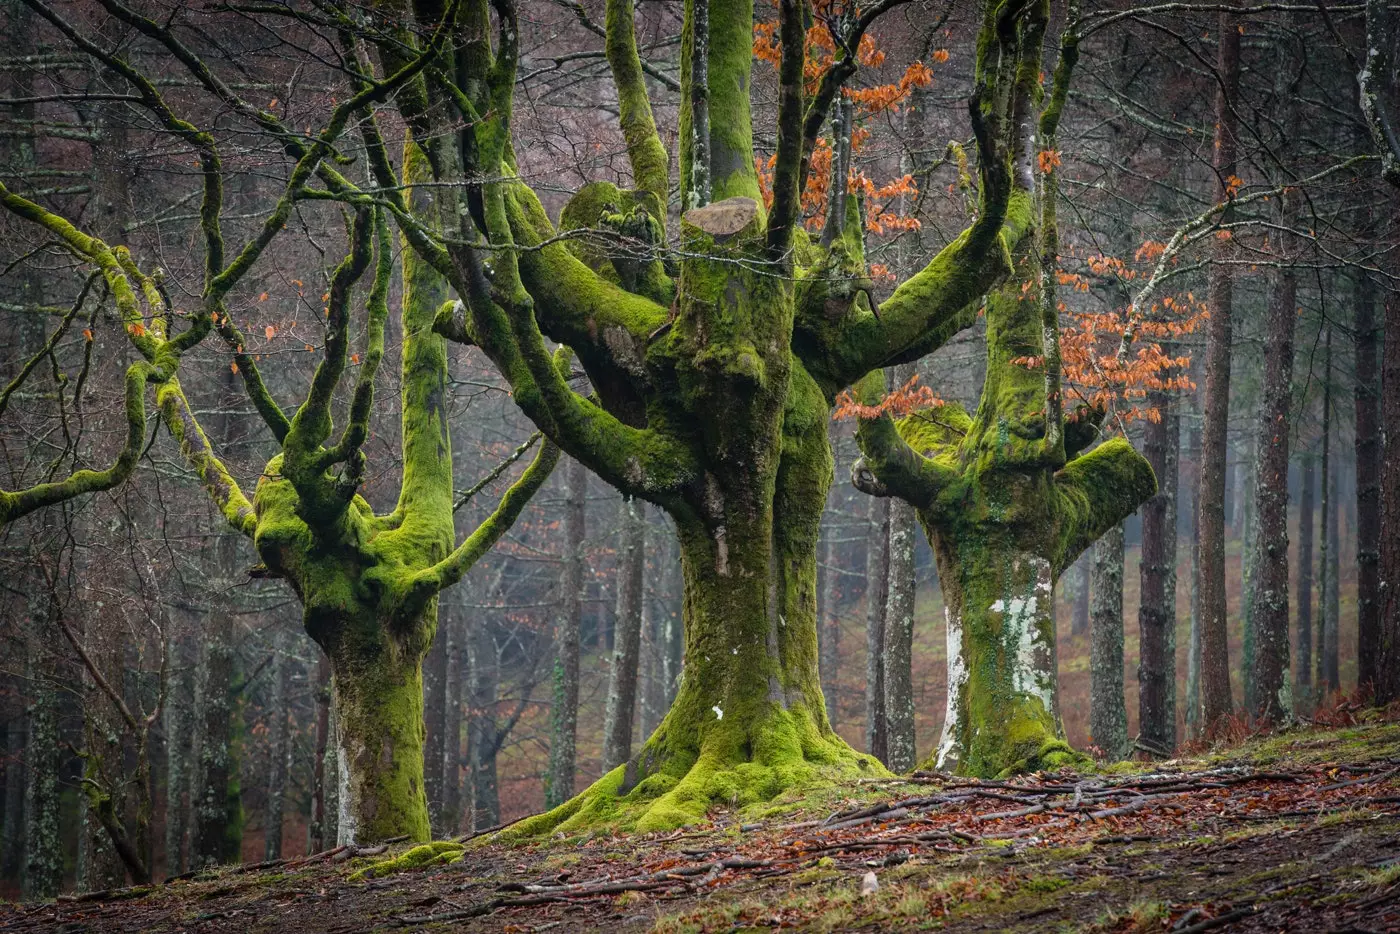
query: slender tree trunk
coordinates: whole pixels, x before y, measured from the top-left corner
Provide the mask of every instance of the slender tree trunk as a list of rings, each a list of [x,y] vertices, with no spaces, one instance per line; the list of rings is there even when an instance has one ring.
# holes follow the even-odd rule
[[[873,500],[871,515],[871,536],[867,551],[866,584],[866,739],[868,752],[884,763],[888,761],[888,720],[885,708],[884,664],[883,659],[888,592],[889,569],[890,504],[886,499]]]
[[[583,569],[588,471],[581,463],[570,457],[567,470],[567,496],[564,522],[565,552],[560,586],[561,590],[560,613],[556,639],[557,653],[554,668],[549,773],[545,790],[545,807],[552,808],[569,799],[574,794],[579,685],[580,633],[582,613]]]
[[[1200,626],[1201,648],[1200,687],[1204,727],[1209,731],[1233,710],[1228,652],[1225,565],[1224,497],[1232,342],[1232,303],[1233,281],[1231,267],[1219,261],[1210,268],[1208,294],[1209,318],[1200,464],[1201,478],[1197,501],[1200,553]],[[1218,72],[1220,80],[1216,95],[1214,161],[1217,202],[1232,197],[1230,180],[1236,173],[1237,143],[1237,118],[1234,104],[1238,94],[1240,70],[1240,36],[1235,15],[1222,12],[1218,26]],[[1217,239],[1212,247],[1217,260],[1228,256],[1228,240]]]
[[[289,730],[288,688],[292,676],[291,641],[287,632],[280,629],[274,635],[273,644],[274,660],[271,674],[272,692],[270,707],[268,742],[267,802],[265,820],[264,860],[280,859],[282,853],[284,805],[288,782]]]
[[[1324,342],[1323,369],[1323,402],[1321,475],[1322,493],[1321,511],[1323,523],[1321,563],[1321,617],[1318,629],[1317,676],[1314,680],[1321,695],[1340,690],[1338,655],[1338,567],[1337,503],[1334,478],[1335,468],[1331,454],[1332,416],[1331,329],[1327,326]]]
[[[1175,694],[1176,559],[1177,453],[1179,446],[1179,423],[1171,394],[1154,391],[1148,402],[1160,414],[1158,421],[1148,421],[1145,431],[1144,454],[1158,479],[1159,492],[1142,507],[1142,536],[1140,581],[1139,744],[1154,756],[1169,757],[1176,747]]]
[[[678,690],[683,673],[684,643],[682,599],[683,586],[681,564],[675,541],[671,540],[667,547],[668,567],[666,576],[667,584],[667,612],[665,622],[665,638],[666,644],[664,678],[668,708],[673,702]]]
[[[28,714],[29,733],[26,754],[25,842],[22,892],[26,899],[47,899],[57,895],[62,884],[63,872],[62,842],[60,823],[59,759],[60,741],[58,715],[58,695],[46,663],[45,648],[30,644],[26,675],[30,699]]]
[[[623,542],[620,555],[615,638],[604,727],[603,769],[609,771],[626,761],[631,755],[638,687],[639,653],[642,618],[642,602],[646,557],[646,529],[644,503],[638,500],[624,502]]]
[[[917,515],[915,508],[905,501],[896,499],[889,502],[888,575],[883,649],[880,654],[883,664],[884,709],[886,721],[886,764],[893,772],[904,772],[913,769],[916,762],[912,660],[915,599],[914,554]],[[915,373],[914,363],[892,368],[894,387],[903,386]]]
[[[1382,459],[1379,590],[1382,600],[1375,639],[1377,664],[1375,675],[1376,700],[1377,704],[1387,704],[1400,698],[1400,303],[1393,296],[1386,299],[1384,312],[1385,336],[1382,359],[1382,385],[1384,389],[1381,415],[1385,454]]]
[[[836,533],[834,528],[828,527],[823,549],[823,557],[819,606],[820,666],[822,688],[829,721],[835,728],[839,718],[839,684],[840,628],[837,607],[838,588],[837,583],[839,572],[836,566],[839,550],[835,542]]]
[[[1297,588],[1296,678],[1295,711],[1300,715],[1307,715],[1315,705],[1313,693],[1313,591],[1315,524],[1315,490],[1317,482],[1316,460],[1311,451],[1307,451],[1302,455],[1299,515],[1299,554]]]
[[[1364,684],[1376,680],[1376,662],[1380,659],[1379,630],[1381,606],[1380,573],[1382,522],[1380,404],[1381,396],[1377,360],[1376,287],[1369,277],[1363,274],[1356,279],[1354,337],[1355,375],[1354,386],[1357,536],[1358,680]],[[1392,526],[1389,531],[1393,537],[1397,532]]]
[[[191,676],[194,670],[185,632],[185,621],[181,618],[167,643],[170,669],[165,703],[162,713],[164,723],[166,754],[165,861],[167,876],[185,872],[188,866],[188,839],[190,819],[191,753],[194,745],[191,731],[195,692]]]
[[[435,635],[423,665],[424,711],[425,738],[423,743],[424,769],[424,783],[431,825],[436,831],[443,827],[443,772],[441,766],[444,757],[445,737],[445,711],[447,686],[447,649],[445,635],[439,631]]]
[[[25,844],[24,807],[26,778],[24,764],[26,753],[27,722],[22,708],[16,716],[5,724],[4,813],[4,829],[3,840],[0,844],[0,873],[5,879],[18,881],[22,874]],[[11,685],[16,697],[24,697],[24,683],[18,679]]]
[[[1264,351],[1264,397],[1256,445],[1257,465],[1255,492],[1256,528],[1252,588],[1252,621],[1256,640],[1253,672],[1254,704],[1249,713],[1263,722],[1279,724],[1292,715],[1293,705],[1289,652],[1289,612],[1288,473],[1294,334],[1296,319],[1296,277],[1290,266],[1276,273],[1269,309]]]
[[[446,834],[451,835],[461,832],[462,692],[466,680],[464,656],[462,616],[460,606],[440,607],[440,626],[447,650],[447,664],[445,681],[443,758],[439,764],[443,791],[442,825]]]
[[[329,661],[322,653],[318,658],[315,693],[315,709],[316,713],[312,770],[311,811],[308,827],[308,853],[317,853],[328,849],[327,842],[335,838],[335,834],[328,832],[328,815],[335,809],[328,806],[328,779],[326,765],[332,746],[330,731],[330,687],[331,671]]]
[[[203,649],[199,677],[197,778],[192,797],[193,826],[191,846],[191,865],[200,868],[222,864],[229,849],[229,836],[233,829],[229,807],[229,792],[233,757],[230,749],[233,727],[232,673],[234,661],[232,615],[220,612],[210,612],[203,621]]]
[[[1072,577],[1073,597],[1071,616],[1071,635],[1077,637],[1087,635],[1090,628],[1090,617],[1092,562],[1090,554],[1086,553],[1074,566]]]
[[[497,774],[498,730],[496,719],[499,677],[499,657],[493,640],[485,626],[473,626],[468,641],[471,701],[468,728],[468,744],[470,767],[470,830],[478,830],[500,823],[500,810]]]
[[[1253,483],[1246,485],[1247,492],[1241,501],[1241,530],[1238,538],[1241,558],[1241,606],[1242,640],[1240,669],[1245,712],[1251,714],[1257,709],[1255,683],[1256,647],[1255,617],[1254,613],[1257,524]],[[1240,462],[1242,470],[1258,463],[1256,442],[1251,436],[1245,443],[1244,455]],[[1244,420],[1248,424],[1258,426],[1262,415],[1255,412],[1248,412]]]
[[[1125,758],[1130,752],[1124,690],[1124,641],[1122,599],[1124,556],[1124,534],[1120,522],[1097,541],[1093,553],[1093,603],[1091,615],[1091,690],[1090,729],[1093,743],[1103,750],[1106,759],[1116,761]]]

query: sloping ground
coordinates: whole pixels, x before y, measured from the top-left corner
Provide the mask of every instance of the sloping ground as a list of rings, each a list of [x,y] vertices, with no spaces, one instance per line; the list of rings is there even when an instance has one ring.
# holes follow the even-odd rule
[[[462,853],[452,844],[365,854],[341,850],[293,863],[215,873],[144,890],[125,890],[47,904],[0,907],[0,931],[345,932],[387,930],[610,931],[871,930],[1178,932],[1221,931],[1400,932],[1400,723],[1375,723],[1338,730],[1291,732],[1200,758],[1157,765],[1153,771],[1092,775],[1048,774],[1010,782],[972,782],[936,775],[839,788],[820,802],[780,802],[765,815],[717,815],[713,827],[661,836],[575,839],[512,847],[475,841]]]

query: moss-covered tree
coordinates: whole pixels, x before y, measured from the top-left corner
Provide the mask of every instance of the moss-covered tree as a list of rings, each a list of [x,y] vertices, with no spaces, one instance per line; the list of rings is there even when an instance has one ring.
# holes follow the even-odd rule
[[[1011,140],[1036,88],[1047,3],[999,0],[986,4],[970,110],[979,148],[980,206],[973,224],[873,312],[857,245],[845,239],[817,248],[801,233],[799,200],[812,151],[837,93],[857,68],[856,49],[871,21],[898,1],[877,3],[842,20],[835,60],[812,93],[803,84],[805,5],[796,0],[779,3],[779,94],[772,206],[765,206],[755,165],[749,91],[754,38],[752,0],[692,0],[686,4],[682,47],[679,251],[659,258],[671,181],[641,74],[629,0],[608,2],[606,47],[636,189],[588,185],[564,212],[563,226],[588,228],[563,239],[599,246],[592,256],[568,248],[531,190],[517,175],[510,131],[518,49],[517,10],[512,0],[466,0],[458,16],[455,54],[443,57],[396,97],[399,110],[444,196],[460,199],[440,216],[455,219],[451,235],[438,231],[395,189],[385,143],[369,145],[380,192],[416,253],[450,282],[459,300],[442,306],[438,332],[481,347],[512,382],[515,400],[551,439],[620,491],[662,507],[675,521],[682,551],[686,661],[678,696],[660,726],[631,758],[574,799],[518,828],[524,834],[604,822],[650,829],[699,820],[713,802],[754,802],[805,782],[881,769],[835,736],[826,717],[817,670],[815,554],[820,517],[833,469],[826,425],[837,393],[876,367],[921,357],[974,319],[981,297],[1008,275],[1007,251],[1021,242],[1030,223],[1028,188],[1013,181]],[[395,7],[396,34],[375,40],[384,74],[398,71],[440,9],[427,0]],[[571,349],[593,386],[591,396],[574,390],[564,358],[547,352],[545,336]]]
[[[1040,158],[1038,235],[1021,239],[1011,248],[1012,276],[986,300],[988,370],[977,412],[970,416],[954,403],[916,410],[896,421],[881,399],[882,381],[873,375],[861,383],[857,439],[864,455],[853,467],[853,483],[868,494],[901,498],[916,508],[936,557],[947,618],[948,660],[947,708],[940,745],[928,761],[935,768],[983,777],[1070,763],[1082,758],[1065,743],[1056,690],[1054,583],[1090,544],[1136,509],[1157,488],[1150,466],[1123,438],[1110,439],[1086,454],[1104,413],[1082,405],[1070,421],[1063,414],[1058,304],[1055,291],[1057,249],[1055,158]],[[1077,53],[1077,40],[1071,31],[1063,44],[1050,95],[1038,121],[1040,152],[1055,153],[1055,134]],[[1028,131],[1013,152],[1018,180],[1028,189],[1035,170]],[[1019,115],[1022,125],[1031,125],[1036,115],[1028,109]],[[1036,82],[1035,71],[1020,74],[1020,81]]]
[[[447,289],[443,278],[412,251],[403,251],[400,392],[402,477],[397,504],[389,514],[376,514],[358,491],[364,476],[376,371],[383,360],[395,256],[386,212],[362,197],[346,217],[347,254],[328,276],[323,353],[304,399],[287,414],[271,393],[225,305],[228,295],[284,229],[298,200],[354,197],[360,190],[336,168],[337,148],[351,118],[392,97],[437,60],[456,8],[442,12],[422,48],[381,81],[368,82],[334,107],[318,134],[294,132],[271,113],[240,100],[169,28],[113,1],[107,12],[167,50],[208,92],[277,140],[294,162],[283,194],[241,250],[227,250],[221,224],[224,171],[216,138],[178,116],[148,77],[45,7],[39,11],[71,44],[130,85],[134,97],[172,139],[195,153],[203,184],[200,220],[204,251],[204,284],[196,309],[182,318],[169,311],[157,275],[144,273],[126,250],[80,231],[65,219],[0,186],[0,206],[43,229],[49,237],[103,276],[128,341],[140,357],[126,372],[128,443],[112,467],[0,497],[0,523],[60,500],[114,485],[129,476],[144,442],[146,392],[152,389],[162,422],[229,525],[249,539],[263,562],[254,572],[286,580],[301,601],[306,631],[329,656],[339,749],[339,837],[344,842],[430,835],[422,771],[424,733],[421,664],[436,629],[438,592],[456,582],[503,535],[555,465],[559,450],[547,441],[492,514],[463,541],[454,545],[454,494],[447,393],[447,344],[432,326]],[[280,449],[262,471],[251,500],[222,463],[193,412],[177,376],[183,355],[214,332],[224,340],[255,409]],[[430,215],[433,200],[413,186],[426,180],[423,161],[410,150],[393,182],[404,198]],[[340,434],[334,435],[333,399],[344,383],[351,398]],[[361,304],[354,292],[368,272],[371,281]],[[361,348],[351,355],[357,321]]]

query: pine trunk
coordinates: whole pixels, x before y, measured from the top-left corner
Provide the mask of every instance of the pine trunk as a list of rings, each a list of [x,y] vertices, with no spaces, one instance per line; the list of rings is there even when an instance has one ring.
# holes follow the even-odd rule
[[[1140,636],[1139,687],[1139,744],[1155,757],[1170,757],[1176,746],[1175,682],[1176,678],[1175,643],[1176,609],[1176,534],[1177,450],[1179,446],[1179,423],[1173,398],[1166,392],[1153,392],[1148,403],[1159,412],[1159,419],[1147,421],[1143,453],[1158,478],[1159,492],[1142,507],[1142,531],[1139,621]]]
[[[617,606],[614,645],[604,726],[603,769],[609,771],[626,761],[631,755],[638,691],[643,593],[646,559],[646,527],[644,503],[636,499],[623,503],[622,544],[619,553]]]
[[[1124,632],[1122,596],[1124,567],[1124,531],[1121,522],[1103,535],[1093,547],[1093,603],[1091,617],[1090,673],[1091,677],[1090,730],[1093,744],[1099,747],[1108,761],[1117,761],[1127,757],[1130,750],[1124,689]]]
[[[1252,716],[1265,723],[1280,724],[1292,715],[1293,705],[1289,650],[1289,605],[1288,480],[1292,374],[1297,284],[1293,270],[1287,267],[1276,274],[1270,303],[1264,352],[1265,366],[1262,409],[1256,445],[1257,467],[1255,490],[1255,540],[1252,588],[1252,619],[1255,636]]]
[[[1199,515],[1200,687],[1203,725],[1209,734],[1232,710],[1227,625],[1224,510],[1232,345],[1232,312],[1233,280],[1232,267],[1220,261],[1210,267],[1208,292],[1209,320],[1207,341],[1205,391],[1202,420],[1201,475],[1197,507]],[[1221,77],[1216,96],[1214,160],[1217,202],[1230,198],[1230,179],[1236,172],[1238,118],[1235,105],[1240,82],[1240,37],[1236,16],[1222,12],[1218,23],[1218,72]],[[1229,240],[1217,239],[1211,247],[1216,259],[1225,260],[1229,253]]]

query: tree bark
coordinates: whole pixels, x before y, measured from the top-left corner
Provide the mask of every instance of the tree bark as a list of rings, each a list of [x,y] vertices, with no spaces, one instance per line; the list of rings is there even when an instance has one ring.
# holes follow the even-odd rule
[[[1286,266],[1275,274],[1269,308],[1264,350],[1264,397],[1256,444],[1257,466],[1255,489],[1255,542],[1252,581],[1252,619],[1255,636],[1253,678],[1253,706],[1249,713],[1263,723],[1280,724],[1292,715],[1293,705],[1289,650],[1289,552],[1288,531],[1290,418],[1297,284],[1293,268]]]
[[[1302,455],[1299,513],[1299,550],[1297,588],[1297,625],[1295,645],[1296,657],[1296,670],[1295,712],[1300,715],[1309,715],[1316,703],[1313,691],[1313,593],[1315,527],[1315,493],[1317,482],[1316,460],[1310,449]]]
[[[317,853],[329,848],[326,843],[336,837],[328,826],[328,815],[335,809],[328,806],[328,778],[326,766],[328,756],[333,748],[330,726],[330,682],[331,674],[329,660],[322,654],[318,657],[314,701],[316,714],[312,771],[311,812],[308,824],[308,853]]]
[[[26,785],[24,765],[26,754],[27,718],[22,706],[15,716],[5,723],[4,814],[4,833],[0,848],[0,872],[5,879],[19,881],[22,875],[25,845],[24,808]],[[24,697],[24,681],[16,678],[11,686],[16,697]]]
[[[423,664],[424,710],[425,739],[423,744],[424,768],[424,784],[431,826],[435,831],[443,828],[443,771],[441,765],[444,759],[447,680],[447,652],[446,639],[439,626]]]
[[[1375,665],[1379,658],[1379,625],[1381,606],[1380,571],[1382,521],[1380,408],[1381,392],[1377,363],[1378,328],[1376,318],[1376,286],[1367,275],[1360,274],[1355,281],[1354,339],[1355,373],[1354,388],[1357,538],[1358,679],[1363,684],[1376,679]]]
[[[199,677],[197,776],[192,795],[193,821],[190,862],[197,869],[227,862],[232,847],[230,837],[237,831],[230,810],[230,790],[233,779],[233,755],[230,747],[233,733],[233,707],[232,684],[234,660],[232,614],[211,611],[203,621],[202,652]]]
[[[270,676],[272,692],[269,708],[267,795],[265,816],[264,860],[274,860],[282,857],[284,805],[288,782],[289,728],[289,685],[293,675],[292,643],[286,632],[278,628],[274,635],[272,650],[275,655]]]
[[[888,763],[888,723],[885,705],[885,668],[883,660],[888,593],[889,570],[890,505],[886,500],[874,500],[871,512],[871,533],[867,550],[866,580],[866,744],[868,752],[883,763]]]
[[[1090,728],[1093,743],[1101,749],[1106,760],[1119,761],[1130,752],[1124,689],[1124,632],[1122,601],[1124,562],[1124,532],[1121,522],[1107,531],[1095,544],[1093,556],[1093,602],[1091,616],[1091,639],[1090,672],[1091,677]]]
[[[1382,434],[1386,450],[1381,462],[1381,543],[1379,585],[1382,601],[1375,642],[1376,646],[1375,699],[1378,704],[1388,704],[1400,697],[1400,389],[1400,306],[1400,302],[1391,297],[1384,304],[1385,341],[1383,346],[1381,383],[1385,389],[1382,405]]]
[[[1072,570],[1071,583],[1073,594],[1071,613],[1071,635],[1076,637],[1088,635],[1090,627],[1090,619],[1092,559],[1087,555],[1078,560]]]
[[[603,769],[609,771],[626,761],[631,755],[638,691],[643,592],[646,560],[646,535],[645,504],[637,500],[630,500],[623,503],[622,546],[619,551],[619,569],[615,638],[604,727]]]
[[[440,624],[447,647],[447,663],[445,683],[445,699],[443,756],[439,766],[443,790],[442,826],[447,835],[461,833],[462,815],[462,794],[461,777],[462,753],[462,705],[463,687],[467,679],[466,672],[462,612],[460,606],[440,607]]]
[[[1142,531],[1139,621],[1140,636],[1139,685],[1139,745],[1155,757],[1169,757],[1176,748],[1176,678],[1175,637],[1176,619],[1177,459],[1179,448],[1179,423],[1175,401],[1168,392],[1153,392],[1148,402],[1159,414],[1159,420],[1146,422],[1143,453],[1158,479],[1159,492],[1142,506]]]
[[[470,767],[470,830],[474,831],[493,826],[501,821],[497,772],[497,758],[499,735],[496,717],[499,680],[499,657],[493,638],[483,625],[473,626],[468,638],[470,677],[470,711],[468,725],[468,752]]]
[[[1339,599],[1338,586],[1339,558],[1337,521],[1336,470],[1331,453],[1332,419],[1332,400],[1331,359],[1332,335],[1330,327],[1326,327],[1323,357],[1323,370],[1327,377],[1323,382],[1323,405],[1321,475],[1322,493],[1321,511],[1323,520],[1321,564],[1321,616],[1318,628],[1317,674],[1315,680],[1319,693],[1324,696],[1340,690],[1338,649]]]
[[[32,643],[28,649],[26,674],[29,685],[30,704],[27,712],[29,729],[26,757],[25,840],[22,892],[26,899],[35,900],[53,898],[59,893],[63,876],[62,838],[60,825],[59,758],[61,739],[59,732],[57,691],[46,663],[46,650]],[[31,623],[37,621],[31,614]]]
[[[1198,498],[1200,558],[1200,625],[1201,647],[1200,688],[1203,724],[1208,734],[1233,711],[1227,637],[1224,507],[1232,341],[1232,308],[1233,276],[1231,267],[1219,261],[1210,267],[1208,292],[1209,320],[1206,355],[1206,373],[1200,463],[1201,478]],[[1232,197],[1230,178],[1236,174],[1237,146],[1237,119],[1235,105],[1240,81],[1240,37],[1236,15],[1224,12],[1219,16],[1217,68],[1220,80],[1216,95],[1214,161],[1217,201],[1222,202]],[[1211,250],[1218,261],[1228,256],[1228,240],[1217,239]]]
[[[822,564],[820,568],[819,633],[820,671],[823,695],[829,720],[834,728],[839,720],[839,684],[840,628],[837,610],[838,589],[837,584],[839,570],[836,566],[839,554],[835,541],[835,530],[829,526],[825,530]]]

